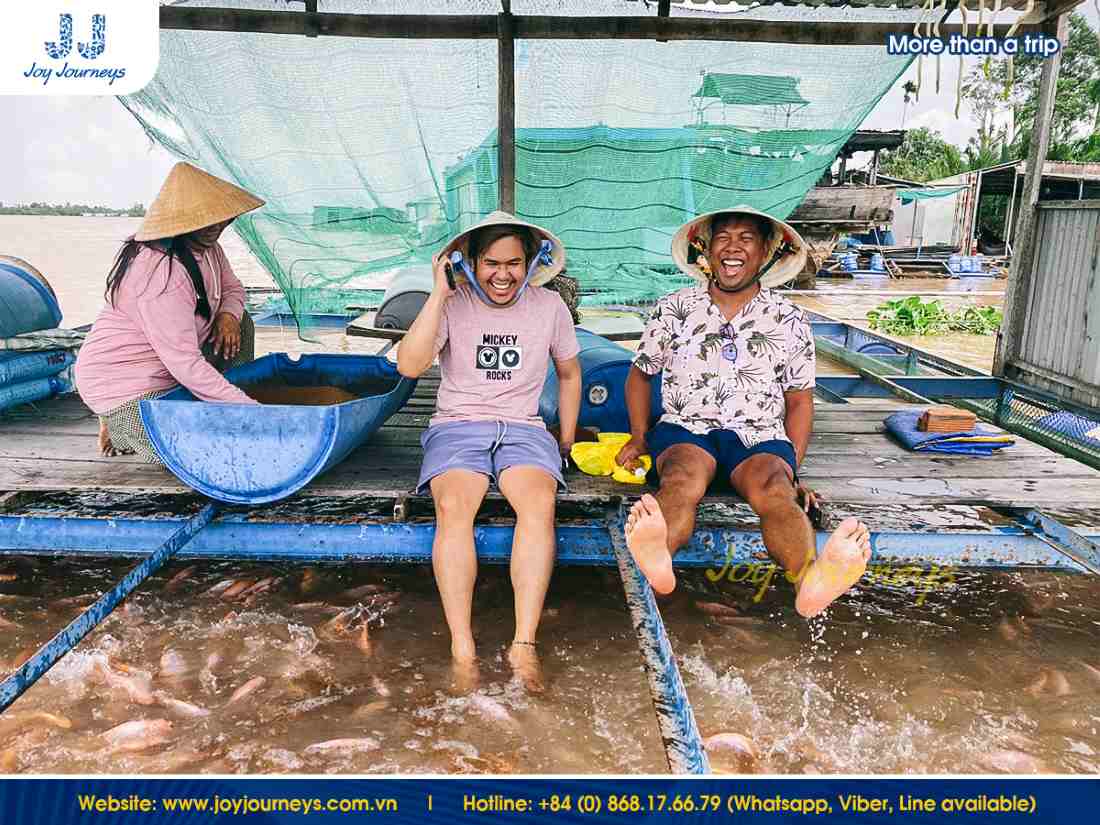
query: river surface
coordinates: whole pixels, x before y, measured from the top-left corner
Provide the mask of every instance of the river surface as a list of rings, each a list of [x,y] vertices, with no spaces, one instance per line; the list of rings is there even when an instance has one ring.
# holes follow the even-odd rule
[[[475,601],[475,629],[481,658],[480,679],[474,692],[458,690],[449,668],[446,630],[430,567],[260,565],[231,562],[178,563],[159,572],[0,719],[0,773],[325,773],[660,773],[667,770],[637,647],[615,570],[557,569],[539,635],[547,692],[531,696],[514,683],[503,654],[510,637],[513,605],[506,570],[483,566]],[[737,733],[751,741],[754,755],[713,751],[715,769],[783,773],[1097,773],[1100,769],[1100,587],[1085,577],[1049,574],[961,574],[935,588],[898,580],[870,579],[810,624],[794,614],[792,589],[780,578],[768,588],[697,571],[683,574],[678,595],[661,606],[702,734]],[[0,675],[8,673],[132,567],[133,562],[0,557]],[[100,305],[105,271],[136,219],[30,218],[0,216],[0,252],[24,258],[43,271],[58,291],[68,326],[91,322]],[[1003,280],[819,281],[815,294],[794,296],[807,307],[856,323],[885,296],[950,291],[950,302],[998,303],[1003,285]],[[913,339],[922,347],[989,369],[993,340]],[[355,349],[367,344],[337,332],[303,343],[288,328],[261,342],[261,349]],[[246,286],[270,286],[267,275],[231,233],[224,246]],[[218,595],[219,582],[264,582],[267,590],[235,600]],[[148,732],[121,743],[118,724],[146,720]]]

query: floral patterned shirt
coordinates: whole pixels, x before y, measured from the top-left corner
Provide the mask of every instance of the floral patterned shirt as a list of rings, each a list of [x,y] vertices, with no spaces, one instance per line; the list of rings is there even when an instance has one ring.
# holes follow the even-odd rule
[[[643,333],[633,365],[650,376],[662,372],[663,414],[660,421],[676,424],[700,435],[715,429],[733,430],[747,447],[773,439],[789,440],[784,429],[785,406],[784,392],[809,389],[815,387],[815,346],[811,327],[801,309],[788,300],[764,288],[728,323],[703,286],[690,286],[658,299]]]

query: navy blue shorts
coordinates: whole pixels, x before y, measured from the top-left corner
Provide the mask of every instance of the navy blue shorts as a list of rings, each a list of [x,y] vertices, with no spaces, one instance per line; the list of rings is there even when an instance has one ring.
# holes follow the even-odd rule
[[[668,448],[677,444],[692,444],[704,450],[714,458],[717,464],[716,477],[727,481],[740,463],[755,455],[762,454],[775,455],[786,462],[791,468],[793,476],[797,480],[797,462],[794,447],[789,441],[777,439],[765,441],[747,448],[735,432],[728,430],[712,430],[704,435],[693,433],[682,426],[665,422],[660,422],[646,434],[647,445],[655,467],[659,455]]]

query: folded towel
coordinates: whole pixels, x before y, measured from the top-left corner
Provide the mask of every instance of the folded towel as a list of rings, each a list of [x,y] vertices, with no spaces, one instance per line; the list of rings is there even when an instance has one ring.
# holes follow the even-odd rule
[[[975,429],[954,433],[921,432],[918,428],[919,412],[899,412],[889,416],[885,421],[886,429],[907,448],[914,451],[948,453],[970,455],[990,455],[996,450],[1010,446],[1016,442],[1012,437],[1000,431],[978,424]]]

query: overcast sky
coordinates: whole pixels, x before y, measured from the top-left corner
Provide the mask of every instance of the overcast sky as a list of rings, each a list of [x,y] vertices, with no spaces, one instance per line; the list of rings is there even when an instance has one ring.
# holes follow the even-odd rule
[[[0,96],[0,165],[0,201],[7,204],[40,201],[55,203],[71,202],[126,207],[136,202],[150,203],[174,160],[166,151],[151,143],[133,117],[113,98]],[[915,78],[916,64],[891,89],[863,124],[863,128],[886,129],[932,127],[961,148],[975,131],[965,104],[956,120],[954,113],[958,58],[943,58],[940,94],[934,92],[934,63],[925,61],[921,100],[905,108],[901,87],[906,80]],[[1098,17],[1095,3],[1090,0],[1078,8],[1097,28]]]

